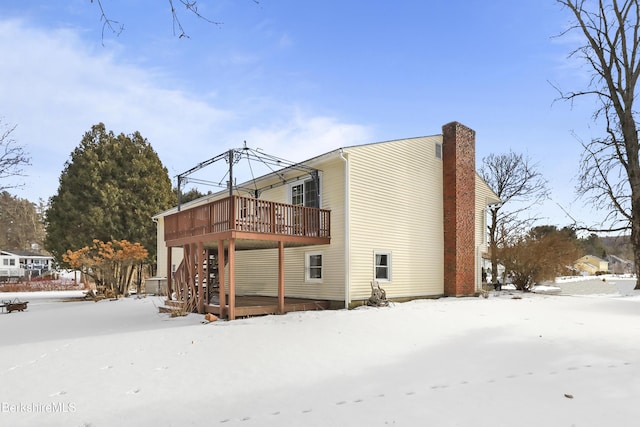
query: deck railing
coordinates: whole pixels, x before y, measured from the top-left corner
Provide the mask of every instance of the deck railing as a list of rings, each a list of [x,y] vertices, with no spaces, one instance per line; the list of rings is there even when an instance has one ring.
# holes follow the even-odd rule
[[[299,206],[240,196],[231,196],[226,198],[183,210],[167,216],[164,221],[165,241],[223,232],[232,230],[293,236],[318,237],[330,238],[330,211],[322,209]]]

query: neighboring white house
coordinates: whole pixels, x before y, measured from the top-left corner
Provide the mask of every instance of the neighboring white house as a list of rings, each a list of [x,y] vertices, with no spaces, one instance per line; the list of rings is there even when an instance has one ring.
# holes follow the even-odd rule
[[[616,274],[632,274],[634,271],[634,264],[633,262],[614,255],[610,255],[607,257],[608,263],[608,267],[610,272]]]
[[[53,263],[54,257],[30,252],[20,251],[10,251],[0,250],[0,278],[18,278],[27,277],[30,271],[38,275],[43,272],[51,270]]]
[[[199,311],[220,310],[224,315],[225,299],[237,295],[282,296],[331,301],[337,306],[353,306],[365,301],[371,296],[371,282],[378,282],[390,299],[472,295],[480,291],[482,254],[486,251],[486,207],[500,201],[475,171],[475,132],[455,122],[443,126],[443,134],[346,147],[329,152],[301,163],[310,173],[297,168],[286,168],[237,187],[260,187],[259,198],[244,197],[237,190],[231,199],[227,192],[214,194],[156,215],[158,235],[158,271],[192,289],[183,295],[197,294],[203,276],[203,251],[224,255],[222,278],[222,310],[210,307],[210,298],[199,304]]]

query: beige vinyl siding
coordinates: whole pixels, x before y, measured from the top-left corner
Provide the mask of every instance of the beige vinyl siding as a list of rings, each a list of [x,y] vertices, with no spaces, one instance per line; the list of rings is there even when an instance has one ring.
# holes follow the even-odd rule
[[[482,255],[487,252],[487,207],[491,202],[492,198],[498,199],[488,186],[477,173],[476,175],[475,184],[475,287],[477,291],[481,288],[482,280]]]
[[[321,171],[321,208],[331,210],[331,244],[325,245],[285,248],[285,294],[292,297],[317,298],[339,301],[343,301],[345,292],[344,211],[344,164],[337,151],[335,155],[322,159],[320,163],[310,165]],[[265,250],[241,251],[236,252],[236,287],[238,295],[262,295],[277,296],[278,257],[276,248]],[[305,282],[305,253],[321,251],[323,256],[323,277],[321,283]],[[288,202],[288,184],[264,192],[260,197],[267,200]]]
[[[476,289],[479,290],[482,282],[482,255],[488,253],[488,232],[487,228],[488,212],[487,213],[488,206],[499,202],[499,198],[490,188],[480,176],[476,174],[476,181],[475,185],[476,193],[475,209],[476,209],[475,225],[476,269]]]
[[[475,186],[476,194],[476,217],[475,244],[484,252],[486,252],[488,243],[487,238],[488,215],[487,210],[488,206],[499,202],[499,198],[482,179],[477,173]]]
[[[160,216],[155,219],[156,225],[157,242],[156,240],[157,259],[156,268],[157,268],[156,275],[158,277],[166,277],[167,267],[167,257],[168,249],[165,243],[164,238],[164,216]]]
[[[442,143],[441,135],[379,143],[345,149],[350,161],[349,192],[350,196],[349,217],[351,243],[350,250],[350,300],[367,299],[371,293],[370,283],[374,278],[374,251],[391,252],[391,282],[379,282],[390,298],[438,295],[443,294],[443,262],[442,161],[436,157],[436,143]]]

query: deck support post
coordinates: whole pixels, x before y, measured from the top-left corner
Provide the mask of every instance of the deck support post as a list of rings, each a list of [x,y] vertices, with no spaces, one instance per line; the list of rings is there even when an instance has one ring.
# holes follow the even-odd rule
[[[172,298],[172,281],[173,277],[172,264],[172,253],[173,249],[170,245],[167,249],[167,268],[166,272],[167,288],[167,300],[171,300]]]
[[[220,317],[225,318],[227,314],[226,311],[226,297],[224,269],[225,264],[224,245],[224,240],[218,240],[218,252],[217,256],[218,262],[218,273],[219,291]]]
[[[197,295],[195,287],[195,269],[196,265],[195,258],[195,244],[188,244],[187,247],[188,248],[186,257],[187,261],[188,261],[186,265],[187,281],[188,286],[185,289],[183,300],[187,302],[189,310],[192,311],[197,306],[193,303],[197,300]]]
[[[235,238],[229,238],[228,251],[229,281],[229,307],[228,320],[235,320],[235,305],[236,301],[235,294]]]
[[[203,242],[198,242],[197,245],[196,257],[197,267],[197,272],[198,278],[197,282],[198,290],[198,295],[197,308],[199,315],[204,313],[204,274],[203,268],[204,262],[204,247]]]
[[[284,314],[285,310],[284,273],[284,243],[281,239],[278,243],[278,314]]]

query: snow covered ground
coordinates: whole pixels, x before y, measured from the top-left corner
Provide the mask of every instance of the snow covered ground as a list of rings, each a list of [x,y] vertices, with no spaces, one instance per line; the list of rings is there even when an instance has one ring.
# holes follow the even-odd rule
[[[640,293],[633,291],[587,297],[501,292],[491,292],[489,298],[447,298],[409,302],[385,308],[296,313],[203,324],[201,314],[172,319],[156,310],[162,301],[154,297],[95,302],[60,302],[60,295],[32,294],[0,295],[0,299],[18,298],[30,300],[28,311],[0,314],[0,426],[379,426],[636,426],[640,415]],[[615,279],[625,290],[631,282]]]

